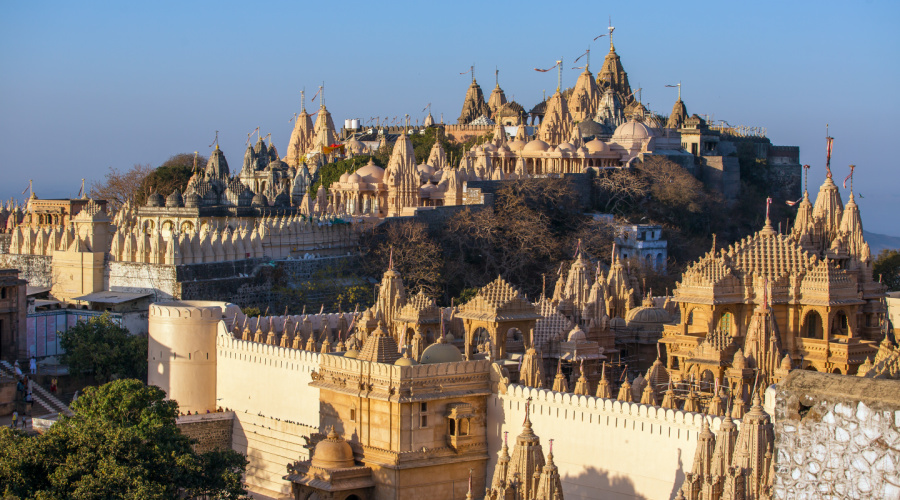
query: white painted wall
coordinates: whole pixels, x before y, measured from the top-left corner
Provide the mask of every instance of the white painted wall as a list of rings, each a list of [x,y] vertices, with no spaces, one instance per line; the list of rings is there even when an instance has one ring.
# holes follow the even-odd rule
[[[492,478],[505,431],[509,432],[510,454],[524,422],[526,398],[533,397],[531,416],[534,432],[540,437],[545,456],[549,450],[549,440],[554,438],[553,451],[567,500],[592,499],[673,499],[692,465],[698,435],[702,425],[702,415],[610,400],[566,394],[509,384],[507,394],[494,395],[488,398],[488,443],[490,458],[486,477]],[[714,432],[721,426],[721,420],[717,417],[709,419]]]

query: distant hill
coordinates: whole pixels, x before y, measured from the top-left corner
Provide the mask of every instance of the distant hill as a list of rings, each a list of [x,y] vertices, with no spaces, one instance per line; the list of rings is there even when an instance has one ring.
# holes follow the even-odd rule
[[[892,236],[864,231],[864,236],[870,247],[873,256],[877,256],[881,251],[883,249],[900,249],[900,237]]]

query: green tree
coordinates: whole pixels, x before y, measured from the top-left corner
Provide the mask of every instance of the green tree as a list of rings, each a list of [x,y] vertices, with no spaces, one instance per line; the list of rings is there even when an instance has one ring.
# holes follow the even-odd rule
[[[888,291],[900,291],[900,249],[883,249],[878,255],[874,262],[873,275],[875,279],[881,279],[882,283],[887,287]]]
[[[181,433],[176,424],[178,405],[176,401],[166,400],[163,390],[132,379],[114,381],[99,387],[89,387],[72,406],[73,416],[64,416],[44,434],[31,437],[7,428],[0,429],[0,483],[4,488],[4,498],[65,499],[161,499],[209,497],[224,499],[248,498],[240,480],[247,463],[245,456],[231,450],[196,453],[192,448],[192,440]]]
[[[184,191],[193,172],[195,158],[194,154],[181,153],[172,156],[143,179],[135,198],[136,202],[140,205],[145,204],[149,194],[155,190],[163,196],[167,196],[175,190]],[[196,161],[197,168],[203,169],[207,161],[206,157],[197,154]]]
[[[316,194],[320,185],[324,185],[327,189],[333,182],[337,182],[344,173],[351,173],[366,165],[372,157],[368,156],[356,156],[356,157],[337,161],[332,163],[328,163],[320,167],[317,180],[309,186],[308,192],[311,197]],[[377,157],[373,157],[374,163],[384,168],[384,166]]]
[[[104,383],[112,380],[115,375],[121,378],[135,378],[146,381],[147,365],[147,337],[132,335],[107,313],[100,316],[91,318],[86,321],[80,321],[66,332],[60,332],[60,345],[65,350],[60,359],[62,363],[68,365],[70,373],[92,373],[99,382]]]

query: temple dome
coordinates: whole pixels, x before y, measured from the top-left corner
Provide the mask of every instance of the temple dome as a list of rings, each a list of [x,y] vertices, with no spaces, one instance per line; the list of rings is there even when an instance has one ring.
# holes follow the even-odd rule
[[[355,173],[352,174],[347,177],[347,182],[354,184],[360,183],[362,178],[359,174]]]
[[[571,342],[582,342],[586,341],[586,336],[583,330],[578,326],[577,326],[571,330],[566,341]]]
[[[338,469],[355,467],[352,449],[348,443],[340,436],[336,433],[332,427],[326,438],[318,443],[314,450],[312,461],[313,466],[325,469]]]
[[[515,139],[508,143],[508,146],[511,151],[522,151],[523,149],[527,144],[527,143],[521,140]]]
[[[356,171],[356,174],[360,176],[365,182],[372,183],[381,183],[384,176],[384,169],[378,166],[370,159],[369,163]]]
[[[346,358],[350,358],[355,359],[359,356],[359,351],[355,349],[350,349],[344,353],[344,357]]]
[[[425,349],[420,357],[420,364],[426,364],[445,363],[463,361],[463,357],[459,349],[452,345],[445,342],[436,342]]]
[[[435,170],[433,166],[423,163],[416,167],[417,171],[421,174],[427,174],[429,177],[434,174]]]
[[[268,200],[265,195],[261,193],[257,193],[252,199],[251,206],[268,206]]]
[[[396,360],[394,363],[395,366],[411,366],[419,364],[413,359],[407,356],[405,356]]]
[[[576,148],[573,144],[569,143],[562,143],[558,145],[557,150],[560,152],[574,152]]]
[[[524,152],[544,152],[550,150],[550,145],[547,143],[539,139],[535,139],[535,140],[528,142],[523,149]]]
[[[639,121],[632,119],[617,127],[612,137],[613,140],[640,140],[652,138],[655,135],[650,127]]]
[[[176,188],[166,199],[165,207],[170,208],[176,208],[184,206],[184,202],[181,193]]]
[[[339,182],[344,183],[348,182],[349,177],[349,173],[346,173],[346,172],[342,174],[339,179]]]
[[[286,207],[290,206],[290,197],[287,193],[283,188],[275,197],[273,204],[277,207]]]
[[[597,153],[609,151],[608,145],[604,142],[598,139],[594,139],[585,144],[585,146],[589,153]]]
[[[163,197],[159,193],[154,190],[148,197],[146,207],[160,207],[164,206],[165,201]]]
[[[200,206],[201,202],[201,197],[196,191],[192,190],[184,196],[184,206],[188,208],[196,208]]]
[[[671,322],[671,317],[668,312],[663,309],[651,306],[642,306],[631,309],[627,314],[625,320],[629,328],[654,329],[662,330],[662,324]]]

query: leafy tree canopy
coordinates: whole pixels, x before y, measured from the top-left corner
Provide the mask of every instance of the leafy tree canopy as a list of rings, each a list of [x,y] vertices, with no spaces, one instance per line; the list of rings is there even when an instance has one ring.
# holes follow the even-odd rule
[[[172,156],[143,179],[136,197],[137,203],[141,205],[145,204],[148,196],[154,189],[164,197],[169,195],[175,190],[184,191],[192,174],[194,167],[194,154],[181,153]],[[207,160],[205,156],[197,155],[197,167],[201,169],[205,167]]]
[[[900,291],[900,249],[883,249],[878,255],[874,262],[873,274],[875,279],[881,279],[882,283],[887,287],[888,291]]]
[[[92,373],[99,382],[107,382],[115,376],[122,378],[136,378],[145,381],[147,370],[147,337],[132,335],[107,313],[100,316],[91,318],[86,321],[80,321],[66,332],[60,332],[61,347],[65,350],[60,359],[62,363],[68,365],[70,373]]]
[[[193,451],[191,439],[182,434],[176,424],[178,402],[165,399],[165,392],[154,386],[146,386],[140,381],[128,379],[115,381],[99,387],[89,387],[72,406],[73,416],[64,416],[44,434],[31,437],[7,428],[0,429],[0,480],[5,498],[70,499],[154,499],[194,498],[206,495],[213,498],[229,499],[248,498],[240,480],[248,460],[235,451],[216,451],[199,454]]]

